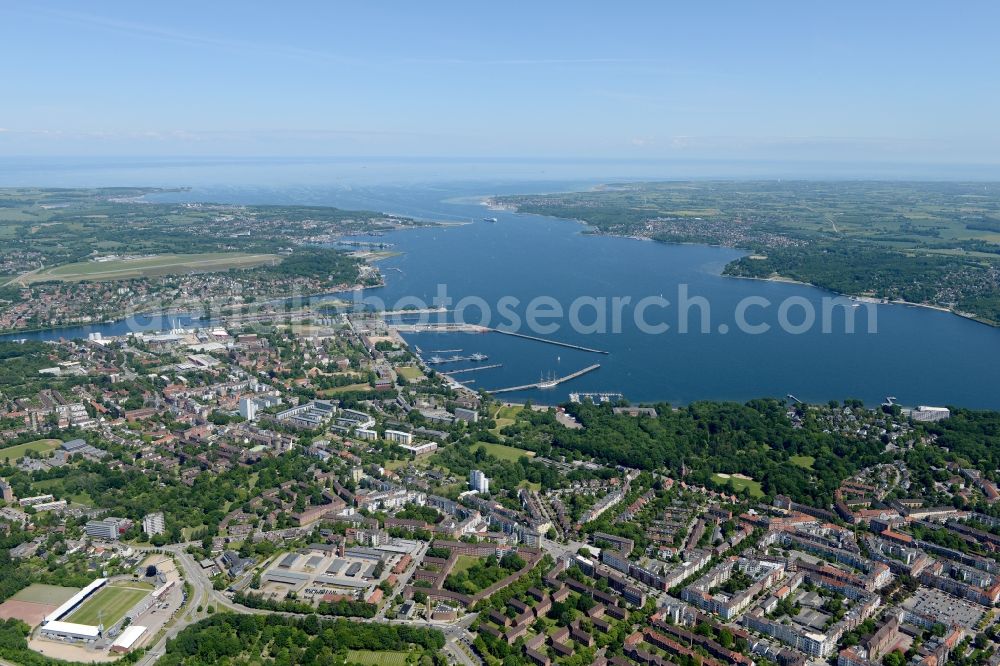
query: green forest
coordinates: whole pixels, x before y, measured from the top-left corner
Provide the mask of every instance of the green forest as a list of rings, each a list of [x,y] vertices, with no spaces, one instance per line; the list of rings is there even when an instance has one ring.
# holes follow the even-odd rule
[[[264,269],[278,276],[312,278],[320,279],[333,284],[349,283],[357,279],[359,268],[362,261],[342,251],[327,248],[313,247],[300,247],[275,266]]]
[[[158,663],[164,666],[213,666],[220,663],[236,665],[269,663],[275,666],[349,664],[347,650],[399,651],[416,653],[420,666],[444,666],[447,662],[440,652],[446,641],[440,630],[403,625],[391,625],[379,623],[359,623],[342,620],[323,620],[314,615],[298,618],[275,615],[251,615],[217,614],[186,628],[167,644],[166,654]]]
[[[1000,299],[984,276],[992,267],[989,261],[974,258],[912,253],[856,242],[843,241],[815,243],[804,247],[775,248],[768,250],[766,256],[750,256],[739,259],[726,266],[725,275],[764,278],[779,276],[813,284],[837,293],[866,296],[917,303],[934,303],[945,289],[955,294],[954,303],[959,310],[974,312],[992,322],[1000,322]]]
[[[725,402],[698,402],[676,409],[666,404],[656,404],[657,418],[639,418],[613,414],[611,405],[569,404],[566,409],[584,425],[582,429],[567,429],[556,422],[553,414],[524,410],[516,423],[503,430],[517,445],[546,456],[557,455],[592,457],[605,463],[661,472],[679,479],[683,465],[689,472],[689,480],[702,485],[714,486],[713,473],[742,473],[758,481],[766,495],[786,494],[800,501],[818,506],[828,505],[839,482],[858,469],[882,460],[884,443],[870,443],[823,431],[823,427],[806,418],[805,427],[795,429],[787,417],[784,402],[771,399],[761,399],[742,404]],[[810,470],[790,463],[792,456],[812,456],[815,460]]]

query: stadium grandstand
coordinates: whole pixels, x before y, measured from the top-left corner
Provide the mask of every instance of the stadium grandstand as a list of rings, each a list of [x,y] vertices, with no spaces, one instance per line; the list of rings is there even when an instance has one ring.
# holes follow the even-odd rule
[[[98,578],[82,589],[44,618],[42,622],[41,633],[51,638],[80,641],[95,641],[100,635],[102,630],[100,626],[87,625],[61,621],[64,617],[68,616],[108,582],[107,578]]]

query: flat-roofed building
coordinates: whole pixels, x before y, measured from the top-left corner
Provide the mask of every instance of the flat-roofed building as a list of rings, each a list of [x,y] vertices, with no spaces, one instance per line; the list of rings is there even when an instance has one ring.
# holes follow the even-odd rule
[[[413,440],[413,435],[410,433],[402,431],[388,429],[384,431],[384,439],[390,442],[402,445],[411,445]]]
[[[0,500],[7,502],[12,502],[15,496],[12,488],[6,480],[0,477]]]
[[[423,455],[427,455],[434,452],[438,447],[437,443],[431,442],[412,445],[400,444],[400,447],[418,457]]]
[[[86,534],[91,537],[107,540],[118,540],[132,525],[132,521],[124,518],[109,517],[99,520],[92,520],[87,522],[85,528]]]
[[[910,411],[910,416],[914,421],[928,422],[932,422],[950,418],[950,411],[947,407],[924,406],[922,405]]]
[[[139,625],[131,625],[126,627],[112,644],[110,650],[116,653],[126,653],[132,650],[144,634],[146,633],[147,627]]]
[[[161,512],[147,514],[143,519],[142,524],[143,532],[148,536],[153,536],[163,534],[165,530],[164,514]]]
[[[474,423],[478,422],[479,418],[479,414],[477,410],[458,407],[455,410],[455,418],[458,420]]]

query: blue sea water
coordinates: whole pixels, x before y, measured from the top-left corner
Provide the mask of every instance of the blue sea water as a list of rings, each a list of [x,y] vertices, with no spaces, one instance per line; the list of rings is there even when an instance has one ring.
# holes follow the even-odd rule
[[[906,405],[926,404],[1000,408],[1000,330],[946,313],[903,305],[874,305],[878,332],[868,333],[869,307],[836,307],[826,334],[819,321],[801,335],[779,330],[778,304],[794,299],[788,319],[797,324],[808,307],[821,316],[829,292],[802,285],[733,279],[719,275],[724,265],[742,253],[731,249],[689,245],[678,246],[586,234],[579,223],[485,209],[479,201],[486,195],[571,190],[609,181],[656,177],[685,177],[681,165],[651,173],[648,166],[570,168],[565,165],[532,165],[378,164],[369,172],[357,163],[289,164],[266,162],[80,165],[75,169],[46,163],[15,172],[0,168],[0,185],[188,185],[192,191],[162,195],[162,199],[249,203],[321,204],[374,210],[462,224],[392,232],[379,238],[403,254],[380,263],[388,285],[364,293],[391,306],[407,296],[430,304],[443,284],[452,298],[477,297],[492,307],[490,324],[504,324],[495,307],[505,297],[519,302],[513,309],[523,320],[528,302],[547,296],[567,310],[576,299],[666,298],[672,306],[647,310],[650,323],[668,323],[671,329],[655,335],[634,325],[634,307],[624,307],[621,332],[585,333],[573,329],[566,317],[555,320],[560,328],[542,336],[608,351],[601,355],[496,334],[434,333],[407,334],[408,340],[429,355],[432,350],[451,349],[483,353],[503,367],[463,375],[472,388],[490,389],[536,382],[543,376],[561,376],[598,362],[600,369],[555,388],[505,394],[506,399],[552,403],[566,400],[570,391],[618,391],[634,402],[659,401],[686,403],[703,399],[747,400],[756,397],[793,395],[808,402],[856,397],[874,405],[890,394]],[[710,306],[710,332],[699,332],[701,309],[689,308],[691,331],[679,332],[678,290],[684,284],[690,298],[702,297]],[[772,326],[766,334],[749,334],[737,329],[735,311],[746,298],[766,299],[772,306],[748,310],[747,319]],[[856,316],[854,333],[844,333],[844,318],[849,310]],[[464,319],[478,321],[479,311],[469,308]],[[580,319],[590,322],[593,310],[583,309]],[[86,330],[57,332],[70,338]],[[471,367],[459,362],[440,369]]]

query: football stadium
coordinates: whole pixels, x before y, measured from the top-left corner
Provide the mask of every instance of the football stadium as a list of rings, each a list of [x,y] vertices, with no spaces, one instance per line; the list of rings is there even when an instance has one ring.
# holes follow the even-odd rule
[[[107,629],[114,627],[131,611],[146,602],[151,604],[159,595],[161,589],[154,592],[138,585],[115,584],[109,585],[107,578],[99,578],[82,589],[44,618],[39,633],[46,638],[79,642],[93,642],[103,635]]]

